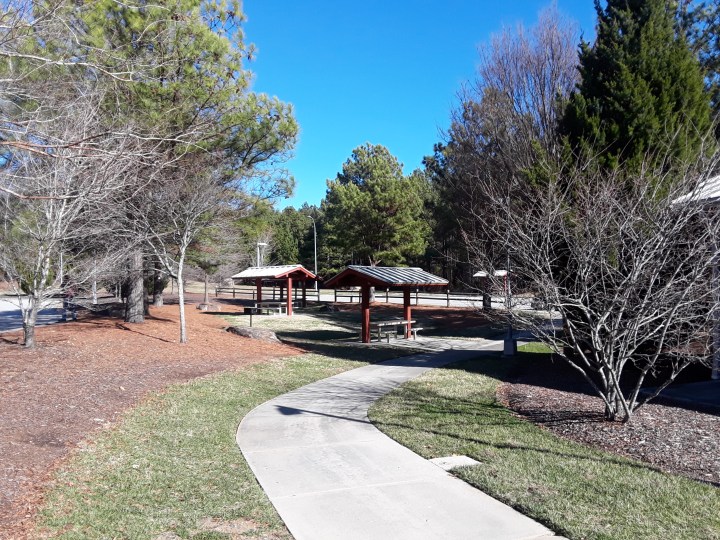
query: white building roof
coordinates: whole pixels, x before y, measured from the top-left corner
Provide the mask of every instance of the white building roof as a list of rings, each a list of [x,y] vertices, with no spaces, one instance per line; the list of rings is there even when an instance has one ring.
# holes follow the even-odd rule
[[[282,265],[274,266],[250,267],[230,277],[233,279],[251,279],[255,278],[274,279],[285,277],[289,274],[299,271],[311,279],[315,278],[314,274],[306,269],[300,264],[294,265]]]
[[[715,202],[720,200],[720,175],[711,177],[699,183],[699,184],[695,190],[687,194],[677,198],[672,202],[676,204],[693,201],[698,202]]]

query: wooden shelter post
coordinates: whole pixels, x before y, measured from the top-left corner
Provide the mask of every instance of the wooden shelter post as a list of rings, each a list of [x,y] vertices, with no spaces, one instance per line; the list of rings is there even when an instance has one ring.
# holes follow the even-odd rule
[[[407,287],[403,287],[403,304],[404,308],[403,317],[408,322],[405,327],[405,337],[409,339],[410,333],[411,324],[409,321],[411,321],[411,312],[410,293],[410,289]]]
[[[256,292],[257,290],[256,298],[256,302],[258,303],[262,301],[262,279],[258,277],[255,281],[256,283]]]
[[[287,310],[287,315],[292,316],[293,301],[292,294],[292,279],[289,275],[286,282],[287,286],[287,304],[286,302]]]
[[[362,333],[362,337],[361,341],[364,343],[370,343],[370,285],[363,285],[361,288],[361,293]]]

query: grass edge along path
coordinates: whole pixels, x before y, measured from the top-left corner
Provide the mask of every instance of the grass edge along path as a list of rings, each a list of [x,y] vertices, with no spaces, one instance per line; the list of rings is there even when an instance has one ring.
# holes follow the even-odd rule
[[[498,403],[495,393],[499,385],[522,362],[532,362],[533,352],[523,352],[514,360],[505,360],[494,354],[428,372],[386,395],[372,406],[369,413],[371,421],[386,434],[427,459],[453,455],[466,455],[480,462],[477,466],[454,469],[455,475],[570,539],[646,539],[671,538],[675,540],[720,539],[720,489],[682,477],[662,473],[642,463],[592,449],[558,437],[518,417]]]
[[[57,473],[38,516],[35,534],[40,537],[79,538],[192,538],[196,540],[230,538],[232,534],[275,539],[291,538],[248,466],[235,442],[236,429],[241,419],[254,407],[272,398],[314,381],[367,364],[363,362],[311,354],[306,354],[254,365],[238,371],[226,372],[169,387],[165,392],[153,396],[125,414],[116,426],[80,448]]]

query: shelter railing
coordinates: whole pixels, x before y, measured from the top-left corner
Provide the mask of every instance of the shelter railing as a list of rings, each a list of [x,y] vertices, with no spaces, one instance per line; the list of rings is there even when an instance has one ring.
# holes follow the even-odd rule
[[[256,300],[257,290],[256,286],[241,286],[239,287],[215,287],[215,294],[216,297],[222,294],[227,294],[232,296],[232,298],[243,298],[251,300]],[[277,286],[271,287],[262,287],[262,298],[266,300],[278,300],[281,298],[280,293],[281,288]],[[311,300],[320,301],[320,296],[319,291],[310,288],[306,288],[306,299]],[[293,287],[293,299],[299,300],[302,299],[302,289],[299,287]],[[282,294],[286,294],[284,288]]]

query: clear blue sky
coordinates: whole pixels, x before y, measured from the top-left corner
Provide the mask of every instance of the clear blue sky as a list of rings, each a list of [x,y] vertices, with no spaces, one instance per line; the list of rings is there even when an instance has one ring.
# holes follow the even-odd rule
[[[253,90],[274,95],[293,105],[300,128],[299,142],[287,167],[296,179],[295,197],[278,202],[278,207],[318,204],[325,195],[327,179],[334,179],[354,148],[367,142],[385,145],[402,163],[407,174],[421,165],[423,156],[431,154],[435,143],[441,140],[441,131],[448,127],[450,111],[456,102],[456,94],[463,82],[473,78],[478,57],[476,48],[504,27],[523,23],[527,28],[535,24],[539,12],[550,3],[546,0],[245,0],[243,8],[248,20],[244,25],[246,41],[257,46],[256,59],[248,66],[255,74]],[[557,0],[559,11],[577,21],[586,39],[594,35],[595,14],[592,0]]]

